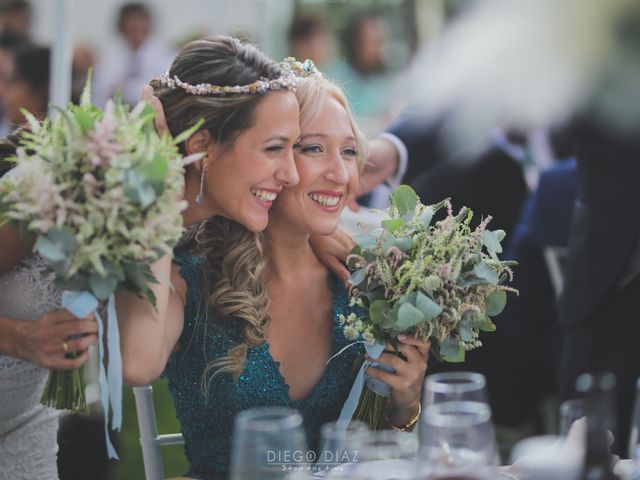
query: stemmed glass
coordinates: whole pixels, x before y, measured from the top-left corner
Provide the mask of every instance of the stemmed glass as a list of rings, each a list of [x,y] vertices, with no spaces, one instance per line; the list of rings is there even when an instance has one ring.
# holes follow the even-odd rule
[[[444,479],[473,480],[490,478],[490,472],[495,460],[495,434],[489,405],[481,402],[461,401],[453,401],[433,404],[426,407],[423,413],[421,428],[421,444],[419,458],[417,463],[418,473],[417,478],[421,479],[446,480]]]
[[[301,415],[293,409],[284,407],[260,407],[241,412],[236,418],[233,437],[231,467],[231,480],[275,479],[290,478],[292,473],[299,472],[302,476],[307,469],[307,464],[310,460],[305,438]]]
[[[444,402],[455,401],[467,401],[487,403],[486,379],[483,374],[471,372],[444,372],[427,376],[424,387],[423,402],[423,407]]]
[[[629,446],[629,457],[634,460],[640,466],[640,378],[638,378],[636,382],[636,392],[632,415],[632,422],[630,431]]]
[[[584,399],[569,399],[571,400],[566,400],[561,403],[559,409],[559,434],[566,437],[574,422],[585,416],[585,408]]]

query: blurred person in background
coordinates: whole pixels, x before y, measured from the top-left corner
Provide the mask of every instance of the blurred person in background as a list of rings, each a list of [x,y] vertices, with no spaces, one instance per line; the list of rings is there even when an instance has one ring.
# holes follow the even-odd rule
[[[73,102],[78,102],[83,89],[87,80],[89,70],[95,67],[95,55],[93,50],[90,45],[81,43],[80,44],[76,44],[73,50],[72,65],[72,88],[71,97]]]
[[[367,134],[377,134],[390,121],[390,95],[391,81],[384,60],[384,55],[388,37],[387,26],[384,20],[380,15],[373,13],[369,13],[362,15],[354,15],[345,30],[344,45],[346,56],[346,62],[340,62],[336,68],[326,68],[327,76],[335,79],[341,83],[345,89],[356,116]]]
[[[325,68],[331,63],[335,62],[335,45],[334,39],[327,25],[318,15],[308,12],[298,12],[293,18],[288,31],[288,40],[291,55],[300,60],[310,59],[321,69]],[[328,68],[335,68],[335,64],[333,67],[329,66]]]
[[[25,0],[0,0],[0,33],[9,33],[28,36],[31,28],[32,11],[30,3]]]
[[[20,109],[25,109],[38,118],[44,118],[47,113],[49,97],[50,62],[50,49],[46,47],[27,45],[15,51],[11,73],[4,89],[3,97],[6,119],[12,129],[26,121]]]
[[[121,37],[122,42],[111,51],[107,52],[99,61],[96,67],[94,86],[94,100],[97,105],[101,106],[118,92],[122,93],[123,102],[132,105],[136,104],[141,87],[151,78],[157,77],[168,70],[175,55],[173,50],[152,35],[153,27],[153,18],[151,10],[146,4],[136,2],[124,4],[118,12],[117,29]]]
[[[27,37],[18,34],[1,32],[0,35],[0,139],[6,136],[12,131],[12,126],[6,117],[4,102],[4,97],[7,90],[8,83],[11,79],[13,75],[14,56],[17,49],[29,44]]]

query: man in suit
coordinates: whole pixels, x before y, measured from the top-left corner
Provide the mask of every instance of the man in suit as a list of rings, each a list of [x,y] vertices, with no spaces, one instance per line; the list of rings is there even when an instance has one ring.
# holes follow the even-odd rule
[[[640,373],[640,314],[637,303],[640,298],[640,209],[640,139],[622,136],[592,119],[582,119],[576,122],[573,129],[578,167],[578,194],[571,231],[564,292],[561,302],[559,319],[564,335],[559,374],[561,398],[575,397],[574,385],[576,377],[583,372],[610,371],[617,376],[617,429],[614,448],[617,453],[626,454],[635,383]]]

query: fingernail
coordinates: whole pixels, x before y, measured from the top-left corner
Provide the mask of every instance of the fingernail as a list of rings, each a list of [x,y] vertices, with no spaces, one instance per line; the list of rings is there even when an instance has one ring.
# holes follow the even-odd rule
[[[398,340],[403,341],[407,339],[408,338],[407,335],[403,334],[399,334],[401,335],[398,335]]]

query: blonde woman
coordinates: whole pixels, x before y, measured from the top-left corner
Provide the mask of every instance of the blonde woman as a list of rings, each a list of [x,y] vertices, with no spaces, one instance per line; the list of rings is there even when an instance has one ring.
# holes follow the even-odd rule
[[[286,406],[298,409],[302,414],[310,448],[318,448],[320,426],[337,418],[351,388],[357,360],[363,358],[360,347],[351,347],[328,363],[328,359],[350,343],[343,335],[338,318],[351,312],[345,286],[315,255],[309,244],[310,235],[328,235],[337,229],[339,215],[355,186],[365,157],[363,137],[353,121],[342,91],[321,77],[314,76],[300,81],[296,95],[300,104],[301,133],[294,152],[300,182],[283,190],[270,212],[269,225],[263,236],[251,232],[234,222],[219,217],[206,222],[195,237],[196,255],[184,252],[176,256],[183,279],[175,284],[177,292],[185,301],[183,329],[165,370],[182,427],[187,456],[191,464],[189,475],[200,479],[218,479],[228,477],[232,429],[235,415],[242,410],[260,406]],[[409,338],[400,347],[407,360],[391,359],[398,373],[387,379],[394,390],[389,421],[398,426],[404,426],[416,415],[426,366],[427,347]],[[372,376],[384,374],[371,369]]]

